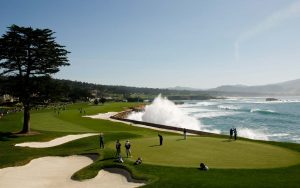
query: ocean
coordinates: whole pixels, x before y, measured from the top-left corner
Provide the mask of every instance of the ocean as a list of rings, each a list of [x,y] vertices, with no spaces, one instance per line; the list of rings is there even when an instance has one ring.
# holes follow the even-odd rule
[[[274,97],[280,100],[277,101],[266,101],[266,98],[230,98],[213,100],[197,101],[181,101],[185,103],[177,105],[163,97],[159,96],[153,101],[153,103],[145,107],[145,111],[131,114],[128,118],[136,120],[162,124],[173,126],[182,127],[227,135],[229,135],[230,128],[236,128],[237,130],[238,136],[258,140],[265,140],[289,142],[300,143],[300,97]]]

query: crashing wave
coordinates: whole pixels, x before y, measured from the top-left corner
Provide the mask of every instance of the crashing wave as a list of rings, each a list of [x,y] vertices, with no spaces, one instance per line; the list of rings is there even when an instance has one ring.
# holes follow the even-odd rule
[[[266,110],[255,108],[257,109],[251,109],[250,112],[253,113],[270,114],[279,114],[275,111],[271,110]]]
[[[190,129],[204,131],[209,132],[220,133],[220,131],[219,130],[215,130],[205,129],[199,121],[199,120],[194,117],[189,116],[189,115],[171,101],[166,98],[166,97],[159,96],[155,98],[153,102],[149,105],[145,105],[145,110],[142,112],[133,112],[126,118],[134,120],[147,122],[159,124],[173,126],[177,127]]]
[[[248,128],[237,128],[238,136],[247,138],[257,140],[269,140],[269,138],[268,134],[266,134],[263,130],[259,130],[255,129],[255,130]]]
[[[211,118],[223,116],[228,116],[237,114],[237,112],[230,112],[214,111],[210,111],[212,112],[207,112],[203,113],[193,114],[193,116],[199,119],[204,118]]]
[[[219,109],[230,110],[240,110],[241,108],[236,106],[230,105],[219,105],[218,107]]]

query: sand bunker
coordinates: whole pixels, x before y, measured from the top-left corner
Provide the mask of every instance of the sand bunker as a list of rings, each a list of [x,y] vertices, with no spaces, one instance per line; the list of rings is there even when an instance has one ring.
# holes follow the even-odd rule
[[[95,119],[110,119],[110,117],[115,115],[119,112],[108,112],[106,113],[100,113],[96,115],[84,116],[82,117],[87,117]]]
[[[95,119],[99,119],[108,120],[116,122],[127,123],[125,124],[130,124],[132,123],[128,122],[117,120],[110,118],[110,117],[115,115],[119,113],[120,112],[109,112],[105,113],[100,113],[95,115],[83,116],[84,117]]]
[[[55,187],[66,188],[73,187],[77,188],[82,187],[94,187],[109,188],[113,187],[124,188],[130,188],[145,185],[144,183],[136,183],[127,181],[128,178],[123,175],[119,173],[111,173],[111,170],[100,170],[98,174],[95,178],[83,181],[82,182],[73,180],[72,181],[71,177],[75,172],[92,163],[93,162],[90,158],[83,156],[70,156],[68,157],[44,157],[32,160],[31,162],[23,166],[15,167],[11,167],[0,169],[0,187],[28,188],[38,188],[42,187],[45,188],[49,187],[50,188]]]
[[[97,133],[85,133],[87,134],[83,134],[69,135],[54,139],[50,141],[46,142],[28,142],[16,144],[15,146],[25,147],[38,148],[42,148],[53,147],[59,145],[75,140],[82,138],[91,136],[98,135]]]

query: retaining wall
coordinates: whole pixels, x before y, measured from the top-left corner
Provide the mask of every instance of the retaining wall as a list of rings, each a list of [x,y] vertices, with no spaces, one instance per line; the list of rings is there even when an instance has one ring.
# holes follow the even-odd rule
[[[128,114],[135,110],[127,110],[122,112],[121,112],[115,115],[110,117],[111,118],[117,120],[129,122],[136,124],[139,124],[151,127],[159,128],[164,129],[176,131],[181,131],[182,133],[184,129],[182,128],[176,127],[174,126],[170,126],[158,124],[146,122],[133,120],[129,119],[127,119]],[[187,133],[190,133],[200,135],[218,135],[218,134],[201,131],[194,130],[190,129],[186,129]]]

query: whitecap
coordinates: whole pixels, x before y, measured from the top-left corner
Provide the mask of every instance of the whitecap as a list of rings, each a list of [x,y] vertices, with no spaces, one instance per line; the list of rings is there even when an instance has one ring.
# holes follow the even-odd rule
[[[237,106],[231,105],[219,105],[218,107],[219,109],[230,110],[240,110],[241,108]]]
[[[181,108],[183,111],[184,112],[188,114],[200,112],[210,112],[215,110],[200,108]]]
[[[216,102],[202,101],[204,102],[197,102],[196,104],[199,106],[210,106],[215,105],[218,103]]]
[[[291,135],[287,133],[273,133],[275,134],[270,134],[266,136],[273,137],[285,137]]]
[[[203,113],[193,114],[193,116],[199,119],[204,118],[211,118],[223,116],[229,116],[234,115],[239,113],[235,112],[230,112],[216,111],[212,111],[214,112],[209,112]]]
[[[249,111],[252,113],[256,112],[259,113],[278,113],[276,111],[265,109],[267,110],[256,108],[252,109]]]
[[[300,137],[295,137],[297,138],[290,138],[295,141],[300,141]]]
[[[247,138],[257,140],[269,140],[268,134],[266,134],[264,130],[255,129],[245,128],[237,128],[238,136]]]

